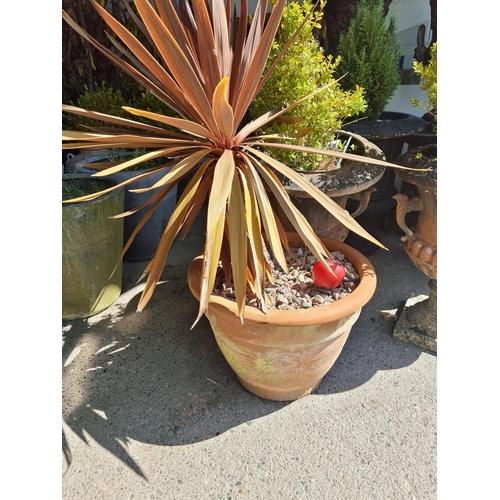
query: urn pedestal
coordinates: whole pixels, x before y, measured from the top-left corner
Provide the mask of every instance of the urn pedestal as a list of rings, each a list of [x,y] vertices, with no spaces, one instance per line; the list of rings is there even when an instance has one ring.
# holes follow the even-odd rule
[[[430,278],[429,285],[429,294],[428,298],[409,299],[399,317],[392,336],[437,353],[437,158],[437,145],[432,145],[419,148],[399,157],[395,163],[408,166],[423,168],[430,167],[431,171],[424,173],[400,170],[395,173],[405,181],[416,185],[419,195],[411,198],[405,195],[399,194],[394,196],[397,202],[396,211],[396,217],[398,225],[405,233],[401,240],[405,243],[405,250],[410,259],[418,269]],[[408,228],[405,221],[406,214],[413,211],[418,211],[419,215],[415,227]]]

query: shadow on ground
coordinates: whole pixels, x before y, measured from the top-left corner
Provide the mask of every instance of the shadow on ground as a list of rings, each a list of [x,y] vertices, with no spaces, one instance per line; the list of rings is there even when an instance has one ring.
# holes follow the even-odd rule
[[[189,444],[209,439],[245,422],[267,415],[283,407],[286,403],[261,400],[243,389],[220,353],[207,320],[203,317],[192,331],[190,329],[198,311],[198,303],[187,289],[185,275],[181,278],[170,274],[170,280],[160,284],[148,305],[142,313],[136,313],[139,290],[128,304],[123,304],[123,297],[109,310],[98,317],[64,323],[63,346],[63,418],[67,425],[85,442],[88,435],[138,473],[142,474],[127,452],[126,445],[129,438],[146,443],[173,446]],[[63,437],[64,454],[69,466],[71,453]],[[171,270],[167,264],[165,273],[168,277]]]
[[[290,403],[263,400],[247,392],[238,382],[219,350],[208,322],[205,317],[190,331],[198,310],[198,304],[186,285],[187,266],[194,254],[189,242],[176,242],[175,247],[182,265],[167,264],[162,281],[143,313],[135,313],[141,289],[129,279],[124,293],[110,309],[93,318],[63,322],[63,420],[86,443],[89,436],[144,478],[139,467],[126,451],[129,439],[156,445],[177,446],[195,443],[212,438],[242,424],[276,412]],[[373,299],[363,310],[338,360],[314,394],[332,394],[350,390],[366,382],[379,370],[393,370],[412,364],[423,350],[392,338],[392,324],[381,317],[379,309],[401,306],[409,292],[424,293],[426,281],[408,260],[401,259],[402,246],[397,245],[395,256],[399,255],[399,265],[392,256],[374,254],[373,261],[379,276],[379,285]],[[414,273],[409,285],[398,292],[390,276],[383,277],[383,269],[391,269],[392,273]],[[71,461],[71,452],[63,434],[63,450],[69,466]]]

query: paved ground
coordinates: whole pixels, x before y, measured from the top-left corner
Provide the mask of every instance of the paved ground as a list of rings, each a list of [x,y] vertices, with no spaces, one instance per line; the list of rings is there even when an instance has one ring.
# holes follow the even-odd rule
[[[121,499],[237,499],[432,500],[436,498],[436,373],[437,355],[391,337],[394,323],[383,318],[379,311],[401,308],[408,297],[428,293],[427,278],[408,260],[398,234],[376,230],[376,234],[390,252],[363,248],[377,271],[378,285],[373,299],[365,306],[336,364],[313,394],[294,402],[273,402],[260,399],[243,389],[220,353],[205,317],[190,331],[198,307],[186,284],[186,270],[191,260],[202,247],[204,235],[201,219],[184,240],[175,242],[163,274],[164,280],[143,313],[135,312],[142,285],[134,285],[145,264],[125,263],[123,294],[111,308],[92,318],[63,323],[63,498],[68,500]],[[351,235],[347,241],[356,247],[363,244]]]

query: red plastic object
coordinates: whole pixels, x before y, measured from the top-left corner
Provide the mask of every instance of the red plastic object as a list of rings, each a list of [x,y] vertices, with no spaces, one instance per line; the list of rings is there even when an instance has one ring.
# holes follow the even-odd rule
[[[336,288],[342,281],[345,275],[345,270],[343,265],[339,262],[332,260],[328,260],[326,261],[330,268],[335,274],[334,276],[319,260],[314,264],[312,270],[313,279],[316,285],[321,288],[330,289]]]

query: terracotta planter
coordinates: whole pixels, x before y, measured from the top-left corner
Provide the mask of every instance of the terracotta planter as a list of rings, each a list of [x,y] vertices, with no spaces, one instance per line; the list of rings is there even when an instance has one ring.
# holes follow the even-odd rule
[[[359,286],[349,296],[329,305],[301,310],[270,310],[265,314],[253,307],[245,307],[244,324],[240,322],[235,302],[212,294],[206,315],[210,322],[217,342],[222,353],[243,386],[252,393],[262,398],[279,401],[295,400],[312,392],[318,385],[337,359],[362,308],[372,298],[376,285],[376,275],[371,263],[360,253],[346,244],[328,239],[322,239],[330,251],[339,250],[352,262],[361,278]],[[193,295],[199,299],[202,258],[198,257],[192,263],[188,272],[188,282]],[[302,244],[296,234],[289,234],[290,244],[295,247]]]
[[[429,173],[420,173],[412,171],[397,170],[397,175],[406,182],[415,185],[418,191],[418,196],[409,197],[403,194],[393,196],[397,200],[396,219],[398,224],[405,234],[402,238],[405,245],[405,250],[410,259],[418,269],[430,278],[428,298],[411,305],[406,305],[399,317],[393,333],[395,337],[432,351],[437,352],[437,144],[419,147],[397,158],[395,163],[420,168],[430,167],[434,170]],[[415,226],[410,228],[406,224],[405,216],[412,211],[418,211],[418,218]]]
[[[418,173],[413,171],[397,170],[396,174],[406,182],[416,185],[418,192],[418,196],[410,198],[401,194],[393,196],[397,201],[396,216],[398,224],[405,234],[402,239],[405,243],[405,250],[411,260],[417,268],[430,278],[437,279],[437,178],[435,169],[433,174]],[[430,145],[415,149],[410,152],[400,156],[397,160],[398,164],[422,168],[426,165],[425,155],[436,156],[437,152],[437,145]],[[408,228],[405,221],[406,214],[413,211],[419,211],[416,227]],[[424,158],[420,161],[416,157],[416,153],[424,153]]]
[[[384,174],[385,168],[360,162],[343,163],[340,169],[332,170],[298,171],[306,178],[344,209],[350,199],[356,200],[357,207],[351,214],[354,218],[362,214],[368,205],[371,194],[376,190],[372,186],[378,182]],[[349,230],[297,185],[284,176],[277,175],[296,206],[306,218],[318,236],[342,241],[347,237]],[[350,135],[367,157],[383,159],[383,153],[378,147],[359,135],[341,131],[339,135],[346,138]],[[271,196],[270,198],[274,209],[286,231],[294,232],[295,230],[278,203]]]

